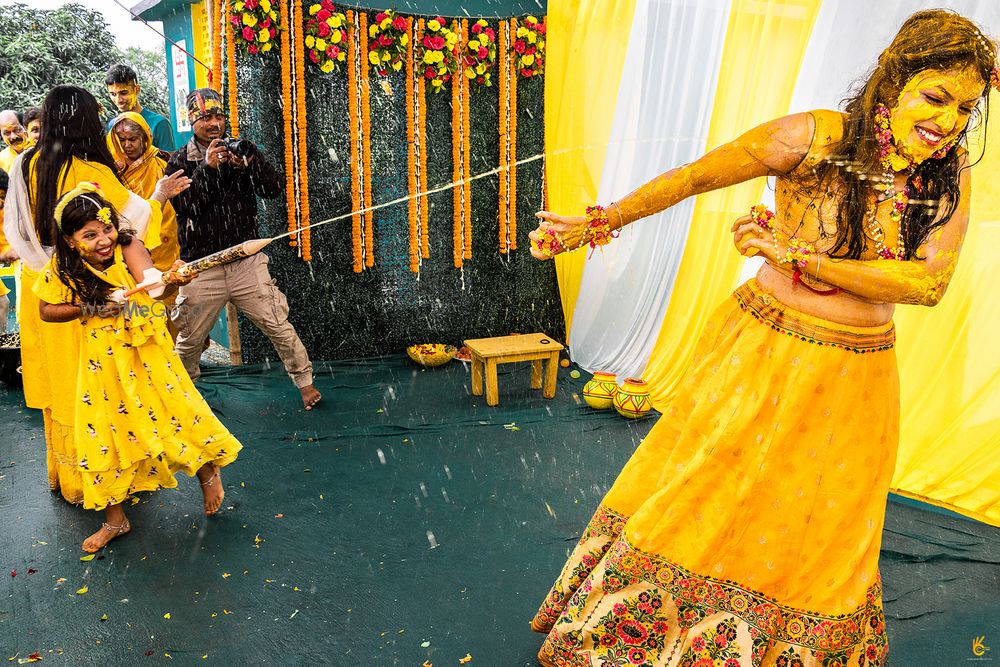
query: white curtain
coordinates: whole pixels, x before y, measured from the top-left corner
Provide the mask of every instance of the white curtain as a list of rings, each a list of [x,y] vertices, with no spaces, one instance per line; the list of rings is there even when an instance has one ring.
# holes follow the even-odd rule
[[[704,153],[730,6],[729,0],[637,0],[598,199],[604,205],[621,197],[665,170],[692,161]],[[593,253],[585,264],[569,342],[572,359],[586,369],[607,371],[625,377],[642,373],[663,321],[685,244],[694,205],[693,197],[639,225],[628,226],[617,241]]]

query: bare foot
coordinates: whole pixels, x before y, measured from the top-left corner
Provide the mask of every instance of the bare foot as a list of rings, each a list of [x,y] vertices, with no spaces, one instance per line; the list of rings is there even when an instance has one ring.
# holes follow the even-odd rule
[[[314,406],[318,404],[322,397],[314,385],[311,384],[300,389],[305,410],[312,410]]]
[[[204,500],[204,507],[206,516],[212,516],[218,512],[222,504],[225,495],[219,468],[213,464],[207,463],[198,471],[198,475],[200,482]]]
[[[131,528],[129,521],[123,517],[122,522],[114,525],[105,522],[99,530],[87,538],[83,543],[82,547],[83,551],[90,553],[96,553],[106,546],[109,542],[117,537],[127,534]]]

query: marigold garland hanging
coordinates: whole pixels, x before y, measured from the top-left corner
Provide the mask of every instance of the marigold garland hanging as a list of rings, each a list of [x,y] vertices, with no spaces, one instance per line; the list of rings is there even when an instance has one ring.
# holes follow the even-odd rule
[[[310,18],[305,23],[305,47],[309,49],[308,56],[311,63],[319,68],[321,72],[328,73],[341,68],[347,57],[347,19],[344,13],[337,10],[332,0],[321,0],[321,2],[313,4],[309,7]]]
[[[361,33],[364,29],[356,23],[354,11],[348,11],[348,62],[348,103],[350,120],[351,160],[352,238],[353,272],[360,273],[364,267],[364,259],[361,235],[363,214],[359,213],[362,208],[362,188],[363,180],[360,173],[363,149],[362,124],[360,118],[360,87],[362,51],[361,46]],[[359,12],[357,18],[360,23],[363,14]]]
[[[406,131],[407,135],[407,161],[408,213],[409,245],[408,250],[410,271],[414,273],[419,273],[420,264],[419,239],[419,225],[417,173],[418,160],[416,142],[416,100],[414,79],[415,73],[413,49],[407,49],[405,73],[406,77],[405,98],[407,121]],[[407,18],[407,33],[412,44],[413,26],[413,18]]]
[[[470,92],[469,79],[460,75],[457,80],[461,88],[461,98],[463,118],[463,153],[462,157],[463,179],[463,215],[465,228],[464,239],[464,259],[472,259],[472,229],[470,163],[471,125]],[[462,44],[467,44],[469,32],[467,19],[462,19],[462,29],[460,37]]]
[[[229,15],[223,11],[222,4],[224,0],[212,0],[212,25],[211,34],[212,56],[212,66],[209,76],[209,85],[214,89],[218,91],[222,91],[222,45],[223,33],[225,29],[224,20],[228,25],[225,16]]]
[[[390,9],[377,14],[373,23],[367,29],[365,37],[371,39],[365,51],[367,55],[366,63],[375,67],[379,75],[384,77],[388,75],[389,70],[398,71],[402,69],[406,55],[407,48],[410,43],[406,31],[406,19]]]
[[[418,158],[417,187],[419,192],[426,192],[428,188],[427,181],[427,161],[426,96],[426,78],[418,73],[416,77],[417,88],[415,98],[417,102],[417,138]],[[429,259],[429,201],[427,195],[419,196],[420,233],[421,237],[420,246],[422,259]],[[417,41],[421,41],[424,31],[424,20],[419,18],[417,30]]]
[[[238,97],[236,63],[235,53],[236,49],[234,32],[231,21],[227,21],[226,39],[227,77],[226,91],[229,113],[228,118],[229,134],[234,137],[239,137],[240,131],[238,109]],[[229,11],[228,3],[226,8],[227,16]]]
[[[517,72],[524,77],[540,76],[544,69],[545,41],[546,27],[545,22],[529,15],[524,19],[524,24],[516,28],[516,38],[511,47],[515,54],[515,67]]]
[[[241,51],[250,54],[266,53],[272,50],[278,27],[278,16],[270,0],[230,0],[230,26],[236,33],[235,41]]]
[[[451,101],[452,115],[452,160],[453,168],[452,175],[453,215],[453,263],[456,268],[462,268],[466,245],[465,234],[466,230],[463,173],[464,162],[465,124],[461,81],[465,80],[463,76],[459,81],[459,85],[451,85],[452,95]],[[452,25],[452,30],[457,33],[461,30],[459,22],[455,21]]]
[[[373,204],[371,178],[371,152],[370,139],[371,135],[370,120],[370,59],[361,58],[361,76],[360,80],[361,108],[363,183],[363,194],[364,208],[369,211],[365,214],[364,224],[365,267],[370,268],[374,266],[374,255],[373,214],[370,210]],[[370,52],[368,41],[367,20],[367,14],[361,13],[361,52]],[[392,29],[396,29],[396,19],[402,20],[402,30],[405,30],[405,20],[400,17],[394,17]]]
[[[302,37],[300,31],[303,25],[302,6],[300,0],[291,0],[293,8],[292,24],[289,30],[294,33],[290,41],[294,45],[295,119],[295,129],[297,148],[298,169],[296,173],[296,182],[299,212],[298,220],[300,232],[301,248],[301,256],[304,261],[311,261],[311,237],[309,228],[310,218],[308,184],[308,160],[306,140],[307,114],[305,84],[305,60]]]
[[[499,241],[499,250],[500,254],[506,254],[509,249],[508,207],[506,202],[508,197],[508,141],[510,104],[509,93],[509,75],[510,71],[508,46],[509,42],[509,24],[505,20],[500,24],[498,51],[499,66],[498,77],[499,101],[499,121],[498,125],[499,141],[499,193],[498,197]]]
[[[294,233],[298,228],[297,224],[294,164],[294,143],[292,110],[293,106],[292,78],[291,37],[290,33],[286,31],[282,33],[280,44],[280,60],[283,128],[284,150],[284,167],[287,220],[287,228],[289,233]],[[281,19],[287,23],[287,18],[288,7],[283,3],[281,7]],[[297,236],[293,234],[289,239],[289,246],[298,247]]]
[[[463,51],[463,62],[464,74],[475,88],[491,87],[491,77],[491,72],[497,60],[497,51],[496,34],[485,19],[480,19],[470,27],[469,38],[466,47]]]
[[[517,65],[516,59],[509,62],[508,88],[509,102],[508,116],[509,130],[507,138],[507,163],[509,167],[508,195],[507,204],[509,208],[508,213],[508,244],[510,250],[517,250],[517,218],[516,214],[517,182],[517,104],[518,78],[516,72]],[[517,27],[517,20],[512,18],[510,22],[511,34],[515,34]]]
[[[416,58],[425,78],[430,85],[433,92],[440,92],[458,69],[459,55],[459,38],[455,31],[448,26],[443,18],[439,17],[426,21],[425,30],[419,42],[415,44]]]

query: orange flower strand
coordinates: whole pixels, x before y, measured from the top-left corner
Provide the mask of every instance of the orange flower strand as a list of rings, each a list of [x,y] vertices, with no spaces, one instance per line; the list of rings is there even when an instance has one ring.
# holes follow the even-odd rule
[[[301,228],[309,226],[308,162],[307,147],[307,101],[305,89],[305,64],[304,45],[300,32],[303,22],[301,1],[292,0],[293,14],[295,59],[294,59],[296,78],[296,128],[298,156],[298,170],[296,175],[299,212],[298,227],[302,244],[302,261],[311,261],[311,243],[310,230]]]
[[[292,138],[291,69],[290,36],[286,30],[281,32],[280,52],[281,82],[284,153],[285,192],[287,217],[287,230],[291,233],[296,231],[296,209],[294,185],[294,163],[293,152],[294,148]],[[283,25],[287,24],[287,15],[288,7],[284,1],[279,5],[279,16]],[[288,244],[293,247],[297,246],[297,240],[294,235],[289,237]]]
[[[502,22],[499,30],[498,77],[499,99],[499,193],[498,197],[499,235],[499,252],[505,255],[508,251],[507,239],[508,235],[507,215],[508,211],[507,203],[508,185],[507,158],[507,136],[509,117],[508,79],[509,75],[508,58],[508,26],[507,22]]]
[[[517,172],[517,96],[518,80],[515,60],[511,59],[510,66],[509,89],[509,123],[510,129],[508,138],[509,152],[508,163],[510,167],[510,173],[508,187],[508,193],[509,211],[508,215],[509,235],[509,246],[512,251],[517,249],[517,211],[516,202],[517,190],[516,186]],[[512,18],[510,22],[510,34],[516,35],[517,27],[517,20]]]
[[[407,49],[405,74],[406,78],[405,92],[407,120],[407,182],[408,190],[409,256],[411,272],[418,273],[420,264],[419,249],[417,197],[416,155],[415,136],[415,103],[414,66],[413,49]],[[413,41],[413,19],[408,17],[406,34],[411,45]]]
[[[348,57],[349,61],[348,72],[348,102],[350,122],[351,180],[352,212],[352,238],[353,272],[360,273],[363,269],[363,261],[360,235],[361,231],[361,221],[360,214],[356,212],[361,209],[361,200],[359,187],[360,173],[359,126],[359,116],[358,101],[359,95],[358,82],[360,65],[359,60],[359,50],[356,41],[357,34],[354,19],[354,11],[348,11],[349,26],[348,31]]]
[[[427,143],[426,120],[426,86],[425,77],[421,75],[417,77],[418,121],[417,133],[418,133],[420,152],[419,157],[418,190],[425,193],[427,189]],[[420,199],[420,208],[421,257],[429,260],[429,200],[427,195],[422,195]],[[422,41],[424,33],[424,19],[418,19],[417,40]]]
[[[227,20],[227,42],[226,47],[227,55],[227,89],[229,112],[228,124],[231,136],[235,137],[239,137],[240,132],[238,116],[237,89],[237,81],[234,34],[231,23]]]
[[[222,23],[223,17],[222,0],[214,0],[212,3],[212,27],[211,31],[212,41],[212,67],[209,75],[210,81],[210,86],[217,91],[222,91],[221,79],[222,69],[222,49],[223,27]],[[229,14],[227,2],[225,12],[225,16],[226,24],[229,24],[228,18]]]
[[[462,128],[460,86],[452,84],[451,89],[452,97],[451,101],[452,117],[451,125],[452,133],[452,158],[453,162],[452,183],[458,183],[461,179],[461,153]],[[464,210],[461,200],[462,189],[460,185],[452,186],[453,204],[453,260],[455,268],[461,268],[463,264],[463,247],[462,234],[464,227],[462,220],[462,214]],[[452,32],[457,31],[457,20],[451,26]]]
[[[362,123],[363,175],[363,195],[365,208],[370,209],[372,205],[370,123],[370,85],[369,62],[366,57],[361,57],[362,71],[361,81]],[[374,266],[373,212],[369,211],[364,214],[364,229],[365,267],[370,268]],[[368,37],[367,14],[360,13],[361,54],[368,54]]]
[[[465,228],[464,233],[464,259],[472,259],[472,226],[471,203],[470,158],[471,126],[470,110],[470,80],[460,72],[458,78],[461,86],[463,111],[463,153],[462,157],[463,187],[463,200],[464,206],[463,215]],[[460,40],[460,52],[466,49],[469,35],[467,19],[463,19]]]

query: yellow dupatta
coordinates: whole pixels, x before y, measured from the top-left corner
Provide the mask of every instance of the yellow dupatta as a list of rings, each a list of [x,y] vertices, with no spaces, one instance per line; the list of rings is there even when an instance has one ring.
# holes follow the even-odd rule
[[[151,129],[143,117],[136,112],[123,112],[116,117],[107,136],[107,144],[115,161],[119,168],[119,173],[127,188],[144,199],[148,199],[152,196],[157,182],[164,174],[166,163],[160,155],[160,151],[153,145]],[[166,202],[161,209],[163,213],[159,236],[159,244],[152,248],[150,252],[154,265],[162,271],[168,270],[179,257],[179,244],[177,234],[176,215],[170,203]],[[132,120],[143,132],[146,139],[146,149],[142,156],[130,165],[114,129],[124,120]]]

